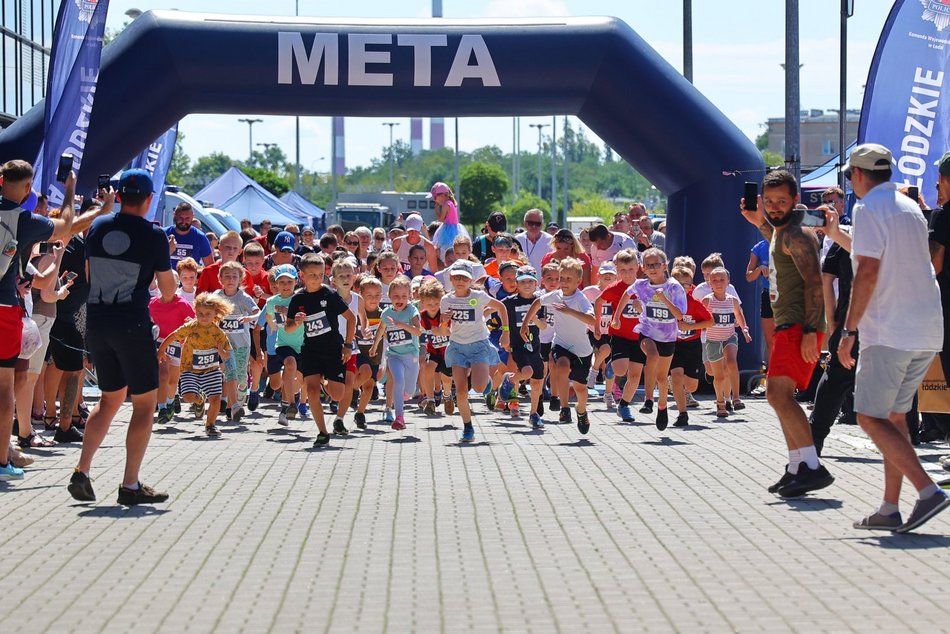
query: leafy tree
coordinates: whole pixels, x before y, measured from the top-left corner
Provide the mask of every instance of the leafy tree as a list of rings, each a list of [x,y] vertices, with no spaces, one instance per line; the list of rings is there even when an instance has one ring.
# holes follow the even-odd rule
[[[755,144],[757,148],[761,151],[765,151],[768,147],[768,131],[766,130],[755,139]]]
[[[784,158],[780,155],[766,150],[762,152],[763,158],[767,168],[784,167],[785,163]]]
[[[278,176],[272,172],[262,168],[242,166],[241,169],[245,174],[256,181],[269,192],[278,197],[289,191],[291,187],[289,182],[285,179]]]
[[[209,183],[219,176],[232,166],[239,163],[223,153],[217,152],[210,155],[198,158],[189,172],[186,178],[183,178],[183,185],[188,193],[194,193],[205,187]]]
[[[510,187],[509,180],[503,169],[497,165],[479,162],[473,162],[460,169],[461,189],[461,199],[459,203],[461,216],[460,220],[463,224],[474,225],[484,222],[488,215],[497,208]]]
[[[519,226],[523,223],[524,214],[530,209],[538,208],[542,211],[546,219],[550,220],[551,216],[550,209],[550,201],[541,199],[534,193],[529,193],[523,192],[517,201],[510,206],[506,211],[506,216],[509,222],[509,226],[514,227]]]
[[[179,185],[183,185],[189,176],[191,169],[191,161],[187,154],[185,154],[183,147],[184,134],[179,132],[176,139],[175,148],[166,178],[167,184]]]

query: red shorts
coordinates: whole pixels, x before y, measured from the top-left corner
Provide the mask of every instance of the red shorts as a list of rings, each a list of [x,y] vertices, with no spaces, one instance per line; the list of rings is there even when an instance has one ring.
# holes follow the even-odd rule
[[[23,309],[19,306],[0,306],[0,361],[10,361],[5,367],[13,367],[16,360],[20,353],[21,349],[23,326]]]
[[[357,373],[357,354],[354,350],[354,353],[350,357],[345,367],[345,373]]]
[[[774,332],[771,355],[769,361],[767,377],[788,377],[795,381],[797,389],[802,390],[807,389],[817,363],[806,362],[801,356],[801,345],[803,334],[801,325],[794,325]],[[825,333],[817,331],[817,343],[819,354]]]

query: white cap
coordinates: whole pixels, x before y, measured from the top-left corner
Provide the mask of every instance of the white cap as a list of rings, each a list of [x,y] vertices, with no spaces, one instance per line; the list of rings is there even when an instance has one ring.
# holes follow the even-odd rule
[[[413,213],[409,215],[405,221],[405,226],[408,231],[414,230],[418,232],[421,232],[424,223],[422,217],[418,214]]]

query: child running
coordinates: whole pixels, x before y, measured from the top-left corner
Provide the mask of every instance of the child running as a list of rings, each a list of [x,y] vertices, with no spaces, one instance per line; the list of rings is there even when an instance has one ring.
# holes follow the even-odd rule
[[[357,342],[354,342],[353,351],[346,364],[345,371],[345,376],[342,383],[331,380],[327,387],[331,397],[338,401],[338,405],[333,425],[334,433],[340,435],[348,434],[344,421],[344,417],[347,411],[352,404],[354,387],[356,381],[358,349]],[[350,257],[336,261],[333,265],[331,271],[333,285],[342,300],[347,303],[350,310],[358,319],[359,323],[365,324],[367,320],[362,299],[360,295],[352,291],[356,273],[356,260]],[[339,330],[345,332],[346,325],[344,316],[339,316]]]
[[[723,267],[717,267],[709,273],[709,282],[712,292],[701,301],[712,315],[713,325],[707,330],[705,348],[707,357],[712,369],[716,394],[717,417],[726,417],[729,413],[724,402],[733,394],[732,407],[736,411],[743,409],[744,405],[738,397],[739,385],[733,381],[733,377],[738,375],[737,357],[738,339],[735,329],[739,326],[747,343],[752,342],[739,299],[728,292],[730,276],[728,270]]]
[[[171,422],[175,414],[181,411],[180,399],[177,390],[180,375],[181,345],[177,342],[166,347],[167,355],[159,357],[159,377],[158,398],[159,410],[155,421],[160,424],[167,424]],[[171,302],[164,303],[160,296],[151,299],[149,303],[149,312],[152,320],[159,328],[159,345],[173,332],[195,316],[193,306],[176,293]],[[187,261],[183,260],[179,262],[179,267]]]
[[[205,425],[205,432],[208,437],[220,437],[220,432],[215,424],[220,409],[223,380],[220,361],[229,359],[231,347],[228,337],[218,325],[232,310],[231,302],[221,297],[208,293],[202,293],[195,298],[196,319],[180,327],[166,337],[157,352],[160,360],[167,354],[168,347],[174,342],[183,342],[179,391],[183,400],[188,403],[197,403],[203,397],[209,405]]]
[[[230,356],[225,363],[224,392],[226,400],[226,420],[239,423],[244,414],[243,404],[247,393],[248,367],[251,345],[249,324],[256,322],[260,314],[256,301],[240,287],[246,272],[239,263],[232,261],[221,265],[218,275],[221,288],[214,294],[228,300],[233,307],[232,312],[220,321],[220,327],[228,336],[232,348]]]
[[[508,321],[512,326],[510,339],[512,360],[516,372],[506,373],[501,385],[501,396],[509,402],[509,412],[513,417],[519,414],[519,402],[515,395],[516,386],[522,381],[530,381],[530,399],[529,421],[535,430],[543,430],[544,423],[539,411],[545,374],[538,335],[540,329],[545,327],[545,319],[539,315],[535,316],[533,322],[527,324],[528,338],[523,338],[522,333],[526,315],[536,300],[537,274],[532,266],[521,266],[517,272],[517,294],[506,297],[503,301],[508,313]]]
[[[359,280],[359,289],[363,302],[366,321],[362,323],[358,336],[357,372],[353,386],[360,390],[360,396],[354,419],[357,429],[367,429],[365,413],[374,391],[379,375],[379,370],[382,359],[382,350],[378,349],[371,356],[370,351],[374,342],[382,311],[380,307],[380,302],[382,294],[382,284],[378,279],[368,274],[364,274]]]
[[[707,309],[692,296],[694,272],[685,266],[674,266],[672,273],[673,278],[680,283],[687,295],[687,308],[682,320],[678,324],[679,332],[671,365],[671,379],[673,395],[679,412],[673,427],[684,427],[689,424],[688,407],[688,395],[697,389],[703,370],[703,346],[700,337],[703,330],[713,325],[712,317]]]
[[[578,414],[577,427],[581,434],[586,434],[590,427],[589,418],[586,410],[587,398],[587,380],[593,350],[588,335],[588,327],[592,327],[596,322],[592,305],[579,289],[583,275],[583,265],[580,260],[568,257],[559,262],[560,289],[543,295],[534,302],[526,314],[521,327],[521,338],[526,341],[531,337],[530,325],[537,315],[542,306],[554,312],[554,336],[551,354],[554,362],[551,372],[553,385],[557,385],[558,392],[563,398],[560,409],[559,422],[569,424],[572,418],[568,402],[569,391],[572,383],[577,397],[576,409]]]
[[[298,278],[298,271],[291,263],[275,266],[274,275],[277,294],[267,300],[264,311],[269,332],[267,359],[267,368],[269,376],[281,375],[280,385],[281,399],[278,420],[278,424],[285,426],[289,425],[289,420],[295,418],[298,412],[292,401],[297,391],[298,359],[305,334],[302,329],[287,329],[288,321],[288,310]]]
[[[444,295],[444,288],[435,278],[428,278],[423,281],[419,288],[421,325],[427,333],[425,359],[420,371],[422,387],[426,401],[423,410],[426,415],[434,415],[438,406],[443,403],[446,415],[452,415],[455,409],[452,394],[452,373],[445,361],[445,351],[449,341],[449,331],[441,326],[441,300]]]
[[[399,431],[406,429],[404,413],[405,400],[415,389],[419,371],[419,339],[422,329],[418,310],[410,301],[410,279],[400,274],[390,283],[390,295],[391,305],[382,311],[381,318],[370,353],[371,357],[379,347],[384,337],[387,343],[385,350],[385,354],[392,381],[388,383],[387,390],[392,392],[395,410],[395,418],[391,425],[392,429]]]
[[[610,338],[606,336],[595,336],[594,327],[590,327],[589,336],[594,352],[592,366],[587,379],[587,385],[588,389],[594,390],[599,371],[603,370],[605,381],[604,401],[608,409],[613,409],[615,405],[613,390],[614,382],[612,368],[610,364],[611,346]],[[616,265],[610,260],[601,263],[598,269],[597,284],[586,287],[583,292],[592,304],[599,298],[603,291],[617,280],[617,272]],[[612,319],[612,305],[603,301],[599,306],[599,312],[595,312],[599,322],[601,333],[607,332]]]

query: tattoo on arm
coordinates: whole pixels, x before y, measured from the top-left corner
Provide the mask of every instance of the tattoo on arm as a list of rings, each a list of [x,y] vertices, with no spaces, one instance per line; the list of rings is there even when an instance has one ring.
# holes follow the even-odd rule
[[[771,241],[773,235],[774,229],[771,224],[767,223],[769,222],[764,220],[758,227],[760,232],[766,240]]]
[[[805,325],[817,328],[821,321],[824,310],[823,289],[819,259],[818,244],[814,234],[804,232],[800,226],[788,226],[782,236],[783,246],[792,258],[804,282]]]

